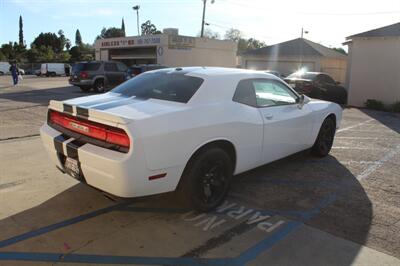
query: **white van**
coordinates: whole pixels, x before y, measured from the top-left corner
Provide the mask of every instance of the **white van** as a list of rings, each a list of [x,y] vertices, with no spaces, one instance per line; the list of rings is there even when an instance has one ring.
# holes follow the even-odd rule
[[[0,62],[0,75],[8,74],[9,73],[9,69],[11,65],[7,62]]]
[[[50,76],[65,75],[65,67],[64,63],[44,63],[42,64],[41,65],[41,75]]]

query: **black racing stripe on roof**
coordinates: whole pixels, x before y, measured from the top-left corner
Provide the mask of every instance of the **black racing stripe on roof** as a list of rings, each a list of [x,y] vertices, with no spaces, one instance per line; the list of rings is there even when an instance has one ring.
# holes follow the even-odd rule
[[[105,110],[113,108],[122,106],[124,105],[148,100],[148,98],[136,97],[132,97],[134,98],[129,98],[118,101],[107,103],[100,105],[95,106],[91,109],[100,110]]]
[[[123,96],[111,96],[99,100],[95,100],[82,103],[79,104],[80,107],[90,107],[92,106],[101,104],[111,102],[109,101],[117,100],[121,98],[127,98]]]

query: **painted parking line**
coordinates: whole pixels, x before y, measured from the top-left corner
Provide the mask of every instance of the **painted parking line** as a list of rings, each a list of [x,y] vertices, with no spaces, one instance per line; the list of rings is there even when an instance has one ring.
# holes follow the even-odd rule
[[[358,123],[354,125],[343,128],[340,129],[336,131],[338,133],[349,130],[354,128],[368,123],[375,120],[376,119],[368,119],[368,120]]]
[[[385,163],[400,153],[400,145],[397,145],[396,147],[389,152],[387,153],[380,159],[366,168],[363,172],[358,175],[357,176],[357,180],[361,181],[362,180],[366,178],[370,175]]]

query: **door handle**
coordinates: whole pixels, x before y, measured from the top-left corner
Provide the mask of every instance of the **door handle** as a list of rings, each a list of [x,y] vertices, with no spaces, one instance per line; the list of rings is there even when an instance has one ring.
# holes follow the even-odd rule
[[[273,117],[273,115],[271,114],[264,114],[264,116],[267,120],[271,120]]]

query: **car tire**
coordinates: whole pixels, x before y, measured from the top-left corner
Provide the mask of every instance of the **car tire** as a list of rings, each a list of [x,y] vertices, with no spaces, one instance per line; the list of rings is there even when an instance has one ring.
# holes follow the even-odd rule
[[[336,126],[335,121],[332,117],[327,117],[323,122],[322,124],[316,140],[311,150],[313,154],[319,157],[324,157],[328,155],[332,147],[336,130]]]
[[[97,79],[94,84],[93,87],[94,91],[97,92],[101,93],[105,91],[105,87],[104,80],[102,79]]]
[[[228,192],[233,173],[233,164],[231,159],[227,153],[223,149],[216,147],[212,147],[202,152],[189,162],[182,176],[181,182],[178,187],[178,195],[181,202],[200,212],[204,212],[211,211],[223,202]]]

